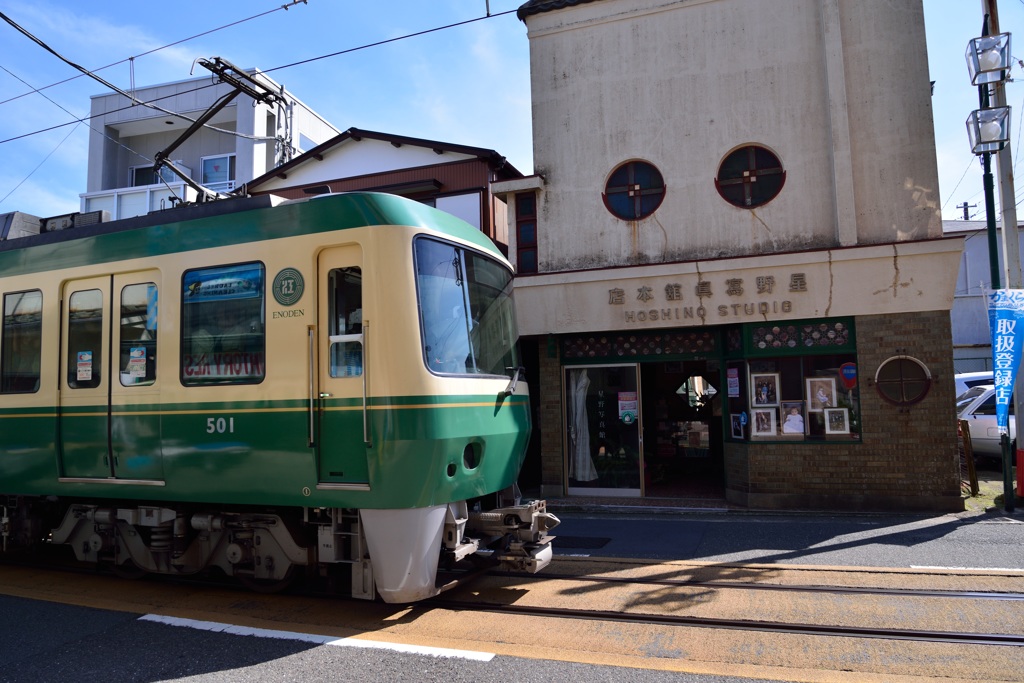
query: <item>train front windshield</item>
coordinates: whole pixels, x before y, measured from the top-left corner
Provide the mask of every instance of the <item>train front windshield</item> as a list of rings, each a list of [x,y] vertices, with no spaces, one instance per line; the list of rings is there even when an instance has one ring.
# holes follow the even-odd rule
[[[421,236],[415,242],[415,249],[422,346],[427,367],[433,372],[443,374],[506,375],[507,368],[520,366],[517,344],[518,334],[512,297],[512,273],[500,263],[474,251]]]

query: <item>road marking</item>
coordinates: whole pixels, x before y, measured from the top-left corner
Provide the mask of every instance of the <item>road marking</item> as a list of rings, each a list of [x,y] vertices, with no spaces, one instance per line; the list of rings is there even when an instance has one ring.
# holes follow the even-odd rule
[[[139,620],[160,623],[167,625],[236,635],[291,640],[338,647],[352,647],[389,650],[396,652],[441,657],[459,658],[485,662],[489,662],[495,657],[494,653],[402,644],[352,638],[335,638],[331,636],[239,626],[229,624],[180,618],[149,614],[141,616]]]
[[[951,566],[938,566],[912,565],[909,567],[913,569],[937,570],[960,571],[964,570],[971,571],[1011,572],[1024,572],[1024,568],[983,567]]]

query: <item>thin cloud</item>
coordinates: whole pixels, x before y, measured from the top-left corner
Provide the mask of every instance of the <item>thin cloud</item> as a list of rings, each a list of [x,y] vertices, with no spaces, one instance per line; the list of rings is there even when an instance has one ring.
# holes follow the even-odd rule
[[[78,182],[71,182],[55,185],[50,181],[31,178],[21,184],[21,185],[6,201],[0,202],[0,212],[21,211],[42,217],[48,217],[79,211]],[[24,179],[5,174],[0,177],[0,188],[12,188]]]
[[[113,23],[62,5],[57,6],[47,3],[18,6],[11,17],[35,36],[68,59],[87,69],[95,69],[159,48],[169,42],[166,38],[156,36],[149,29],[128,23]],[[135,62],[135,84],[140,85],[186,78],[197,48],[191,45],[165,48],[139,58]],[[98,72],[107,80],[124,87],[131,85],[131,65],[127,62]],[[18,51],[32,56],[34,60],[45,60],[58,65],[59,60],[31,43],[25,37],[17,36],[24,44]],[[94,92],[106,90],[102,85],[83,77],[79,80]],[[62,65],[66,78],[77,73],[72,67]],[[51,83],[38,83],[37,88]]]

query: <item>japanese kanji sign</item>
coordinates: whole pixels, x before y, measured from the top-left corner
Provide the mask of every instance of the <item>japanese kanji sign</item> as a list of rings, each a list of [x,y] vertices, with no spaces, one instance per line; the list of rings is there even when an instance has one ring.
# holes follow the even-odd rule
[[[997,424],[1000,434],[1008,434],[1008,413],[1016,375],[1021,357],[1021,350],[1024,332],[1024,290],[1014,289],[1000,289],[988,293],[988,308],[990,325],[992,333],[993,361],[993,383],[995,388]]]

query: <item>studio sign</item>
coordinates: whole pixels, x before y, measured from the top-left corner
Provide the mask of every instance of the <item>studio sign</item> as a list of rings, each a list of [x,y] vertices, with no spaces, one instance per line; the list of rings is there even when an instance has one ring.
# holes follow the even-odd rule
[[[684,301],[683,286],[678,283],[669,283],[660,288],[645,285],[636,288],[635,300],[648,307],[642,308],[627,308],[627,290],[620,288],[608,289],[608,304],[612,306],[622,306],[625,323],[636,323],[662,321],[706,320],[710,313],[722,318],[732,317],[736,318],[788,314],[793,310],[793,302],[789,299],[774,299],[763,301],[732,302],[707,306],[702,303],[691,305],[680,304]],[[774,274],[754,277],[754,286],[758,295],[773,295],[777,286]],[[720,285],[724,286],[725,295],[732,298],[745,296],[744,278],[726,278]],[[699,302],[715,298],[715,282],[701,279],[695,286],[694,295]],[[808,291],[805,273],[790,273],[788,287],[789,293],[804,293]],[[669,305],[661,305],[656,294],[659,289],[664,292],[664,299]]]

